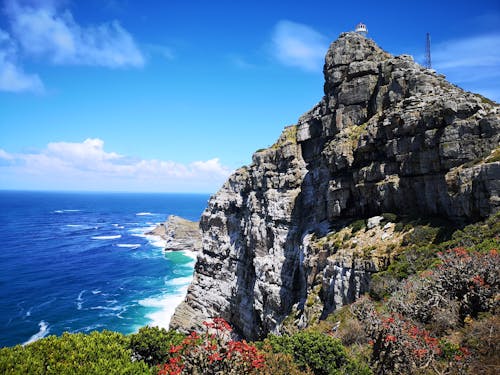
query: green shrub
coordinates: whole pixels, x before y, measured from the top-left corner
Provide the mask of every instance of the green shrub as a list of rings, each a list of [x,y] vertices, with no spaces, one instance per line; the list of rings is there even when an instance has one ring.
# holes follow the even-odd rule
[[[469,225],[460,230],[455,231],[452,235],[450,240],[444,243],[443,242],[443,247],[449,248],[462,246],[465,247],[474,247],[479,251],[488,251],[492,249],[500,249],[500,211],[496,214],[491,216],[485,221]]]
[[[434,243],[435,240],[439,232],[440,227],[433,227],[425,225],[425,226],[418,225],[413,228],[413,230],[408,233],[404,235],[402,245],[405,246],[411,245],[422,246],[428,245]]]
[[[365,228],[366,228],[366,223],[364,219],[359,219],[350,224],[351,229],[352,227],[352,232],[353,234]]]
[[[328,375],[347,374],[349,369],[356,368],[358,372],[350,372],[358,374],[370,374],[369,369],[363,367],[362,363],[356,363],[349,358],[345,349],[340,340],[318,332],[308,331],[303,331],[292,335],[286,335],[280,336],[270,335],[264,342],[264,347],[268,346],[274,353],[283,353],[292,355],[299,367],[303,370],[310,369],[315,375]]]
[[[396,214],[392,213],[382,213],[382,215],[381,215],[384,219],[385,221],[390,222],[397,222],[398,218],[398,216]]]
[[[275,353],[268,351],[264,354],[266,366],[258,370],[257,374],[262,375],[312,375],[313,373],[308,370],[300,370],[296,364],[292,355],[283,353]]]
[[[130,336],[130,347],[135,358],[143,360],[151,366],[166,362],[169,357],[169,350],[172,346],[180,344],[184,337],[184,335],[173,330],[168,331],[163,328],[146,326],[140,329],[139,332]]]
[[[128,350],[129,338],[119,333],[106,331],[88,334],[74,334],[64,333],[61,337],[52,336],[39,340],[29,345],[23,346],[18,345],[14,347],[0,349],[0,374],[7,374],[128,374],[132,375],[139,374],[151,374],[152,372],[143,361],[132,361],[130,348]]]

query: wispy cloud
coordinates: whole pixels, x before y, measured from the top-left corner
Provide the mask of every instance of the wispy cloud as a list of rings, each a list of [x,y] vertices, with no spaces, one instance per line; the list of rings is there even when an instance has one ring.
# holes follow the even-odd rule
[[[0,91],[17,92],[32,92],[39,93],[44,91],[44,87],[42,82],[36,74],[29,74],[23,71],[18,58],[18,49],[16,43],[12,39],[9,34],[0,29]]]
[[[229,54],[228,57],[229,62],[234,66],[240,69],[246,70],[247,69],[252,69],[256,67],[255,65],[249,62],[244,58],[241,56],[234,54]]]
[[[173,60],[175,57],[175,55],[172,48],[171,47],[159,44],[147,44],[146,47],[149,52],[153,54],[158,55],[162,57],[167,60]]]
[[[102,189],[106,190],[171,191],[181,190],[200,191],[214,190],[220,186],[230,173],[229,169],[221,164],[219,159],[215,158],[203,161],[195,161],[188,164],[152,159],[139,159],[104,150],[104,140],[96,138],[89,138],[82,142],[57,142],[49,143],[41,152],[31,153],[11,153],[0,149],[0,171],[5,176],[16,177],[23,176],[25,181],[30,180],[32,187],[87,190]],[[4,179],[4,184],[9,182]]]
[[[55,64],[92,65],[112,68],[123,67],[140,67],[144,65],[145,59],[130,33],[122,27],[118,21],[113,21],[99,25],[83,26],[77,23],[69,10],[60,6],[57,1],[43,1],[29,2],[18,0],[7,0],[5,10],[13,35],[19,43],[26,54],[39,58],[48,60]]]
[[[271,52],[274,58],[282,64],[289,66],[297,67],[307,71],[320,71],[322,67],[325,54],[328,48],[328,39],[323,35],[312,28],[306,25],[285,20],[277,22],[272,35]]]
[[[478,91],[484,94],[486,90],[489,95],[493,95],[492,99],[500,101],[500,34],[488,34],[447,41],[437,44],[432,47],[432,57],[433,67],[440,72],[445,74],[449,80],[458,84],[469,90]]]
[[[434,48],[433,59],[436,66],[441,69],[453,68],[474,67],[500,66],[500,34],[484,35],[449,41],[440,43]]]

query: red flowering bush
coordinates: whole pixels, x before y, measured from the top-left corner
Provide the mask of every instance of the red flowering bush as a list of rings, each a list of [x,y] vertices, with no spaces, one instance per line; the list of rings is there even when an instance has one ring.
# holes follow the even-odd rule
[[[181,344],[172,346],[169,350],[171,357],[167,363],[159,366],[159,375],[201,374],[205,375],[216,374],[251,374],[264,367],[265,363],[263,354],[259,352],[255,346],[249,344],[245,341],[235,341],[230,339],[231,327],[223,318],[216,318],[209,322],[202,323],[206,326],[206,332],[202,335],[193,332],[184,339]]]
[[[444,329],[455,326],[459,318],[463,319],[468,315],[475,316],[480,312],[491,311],[498,307],[499,301],[497,297],[500,292],[499,284],[500,280],[500,258],[496,250],[492,250],[487,253],[482,253],[461,248],[457,248],[437,254],[441,263],[434,268],[411,277],[402,284],[390,299],[389,304],[392,310],[423,323],[436,323]]]
[[[451,358],[445,358],[438,338],[432,336],[427,330],[420,327],[398,314],[392,314],[384,315],[376,311],[372,302],[365,298],[352,305],[351,309],[353,313],[364,325],[371,339],[370,344],[372,348],[372,363],[375,374],[412,374],[421,369],[442,367],[442,363],[437,362],[442,359],[448,360],[448,367],[453,367],[457,374],[466,369],[468,351],[464,347],[460,354]]]

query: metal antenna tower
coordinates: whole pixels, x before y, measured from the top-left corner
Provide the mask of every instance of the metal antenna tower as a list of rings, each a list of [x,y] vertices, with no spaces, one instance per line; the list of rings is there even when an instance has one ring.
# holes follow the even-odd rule
[[[433,68],[432,67],[431,54],[431,42],[430,33],[427,33],[426,35],[426,39],[425,58],[425,67],[429,69]]]

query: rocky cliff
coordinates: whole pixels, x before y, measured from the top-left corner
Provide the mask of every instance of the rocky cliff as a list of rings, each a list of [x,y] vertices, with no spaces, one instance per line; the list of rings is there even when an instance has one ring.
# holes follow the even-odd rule
[[[199,223],[187,220],[178,216],[170,215],[166,221],[157,225],[154,229],[146,233],[146,235],[152,235],[161,237],[165,242],[165,251],[189,251],[198,252],[201,248],[201,236],[199,228]]]
[[[394,57],[380,49],[373,41],[355,33],[344,33],[329,47],[324,64],[324,97],[313,109],[301,117],[296,125],[287,127],[274,145],[253,155],[253,164],[237,170],[211,199],[201,218],[202,250],[195,267],[195,277],[185,300],[177,309],[171,323],[173,328],[196,329],[206,317],[221,316],[228,320],[242,336],[253,339],[280,329],[284,319],[293,311],[299,326],[309,297],[321,300],[323,316],[356,298],[367,290],[371,274],[386,267],[392,256],[389,245],[385,251],[359,251],[359,241],[348,241],[353,229],[345,233],[351,221],[388,212],[404,215],[441,216],[458,223],[481,220],[499,210],[500,170],[499,130],[500,126],[500,106],[478,95],[466,92],[446,81],[444,77],[418,65],[407,55]],[[389,238],[397,240],[390,223],[378,225],[377,218],[366,241],[390,242]]]

